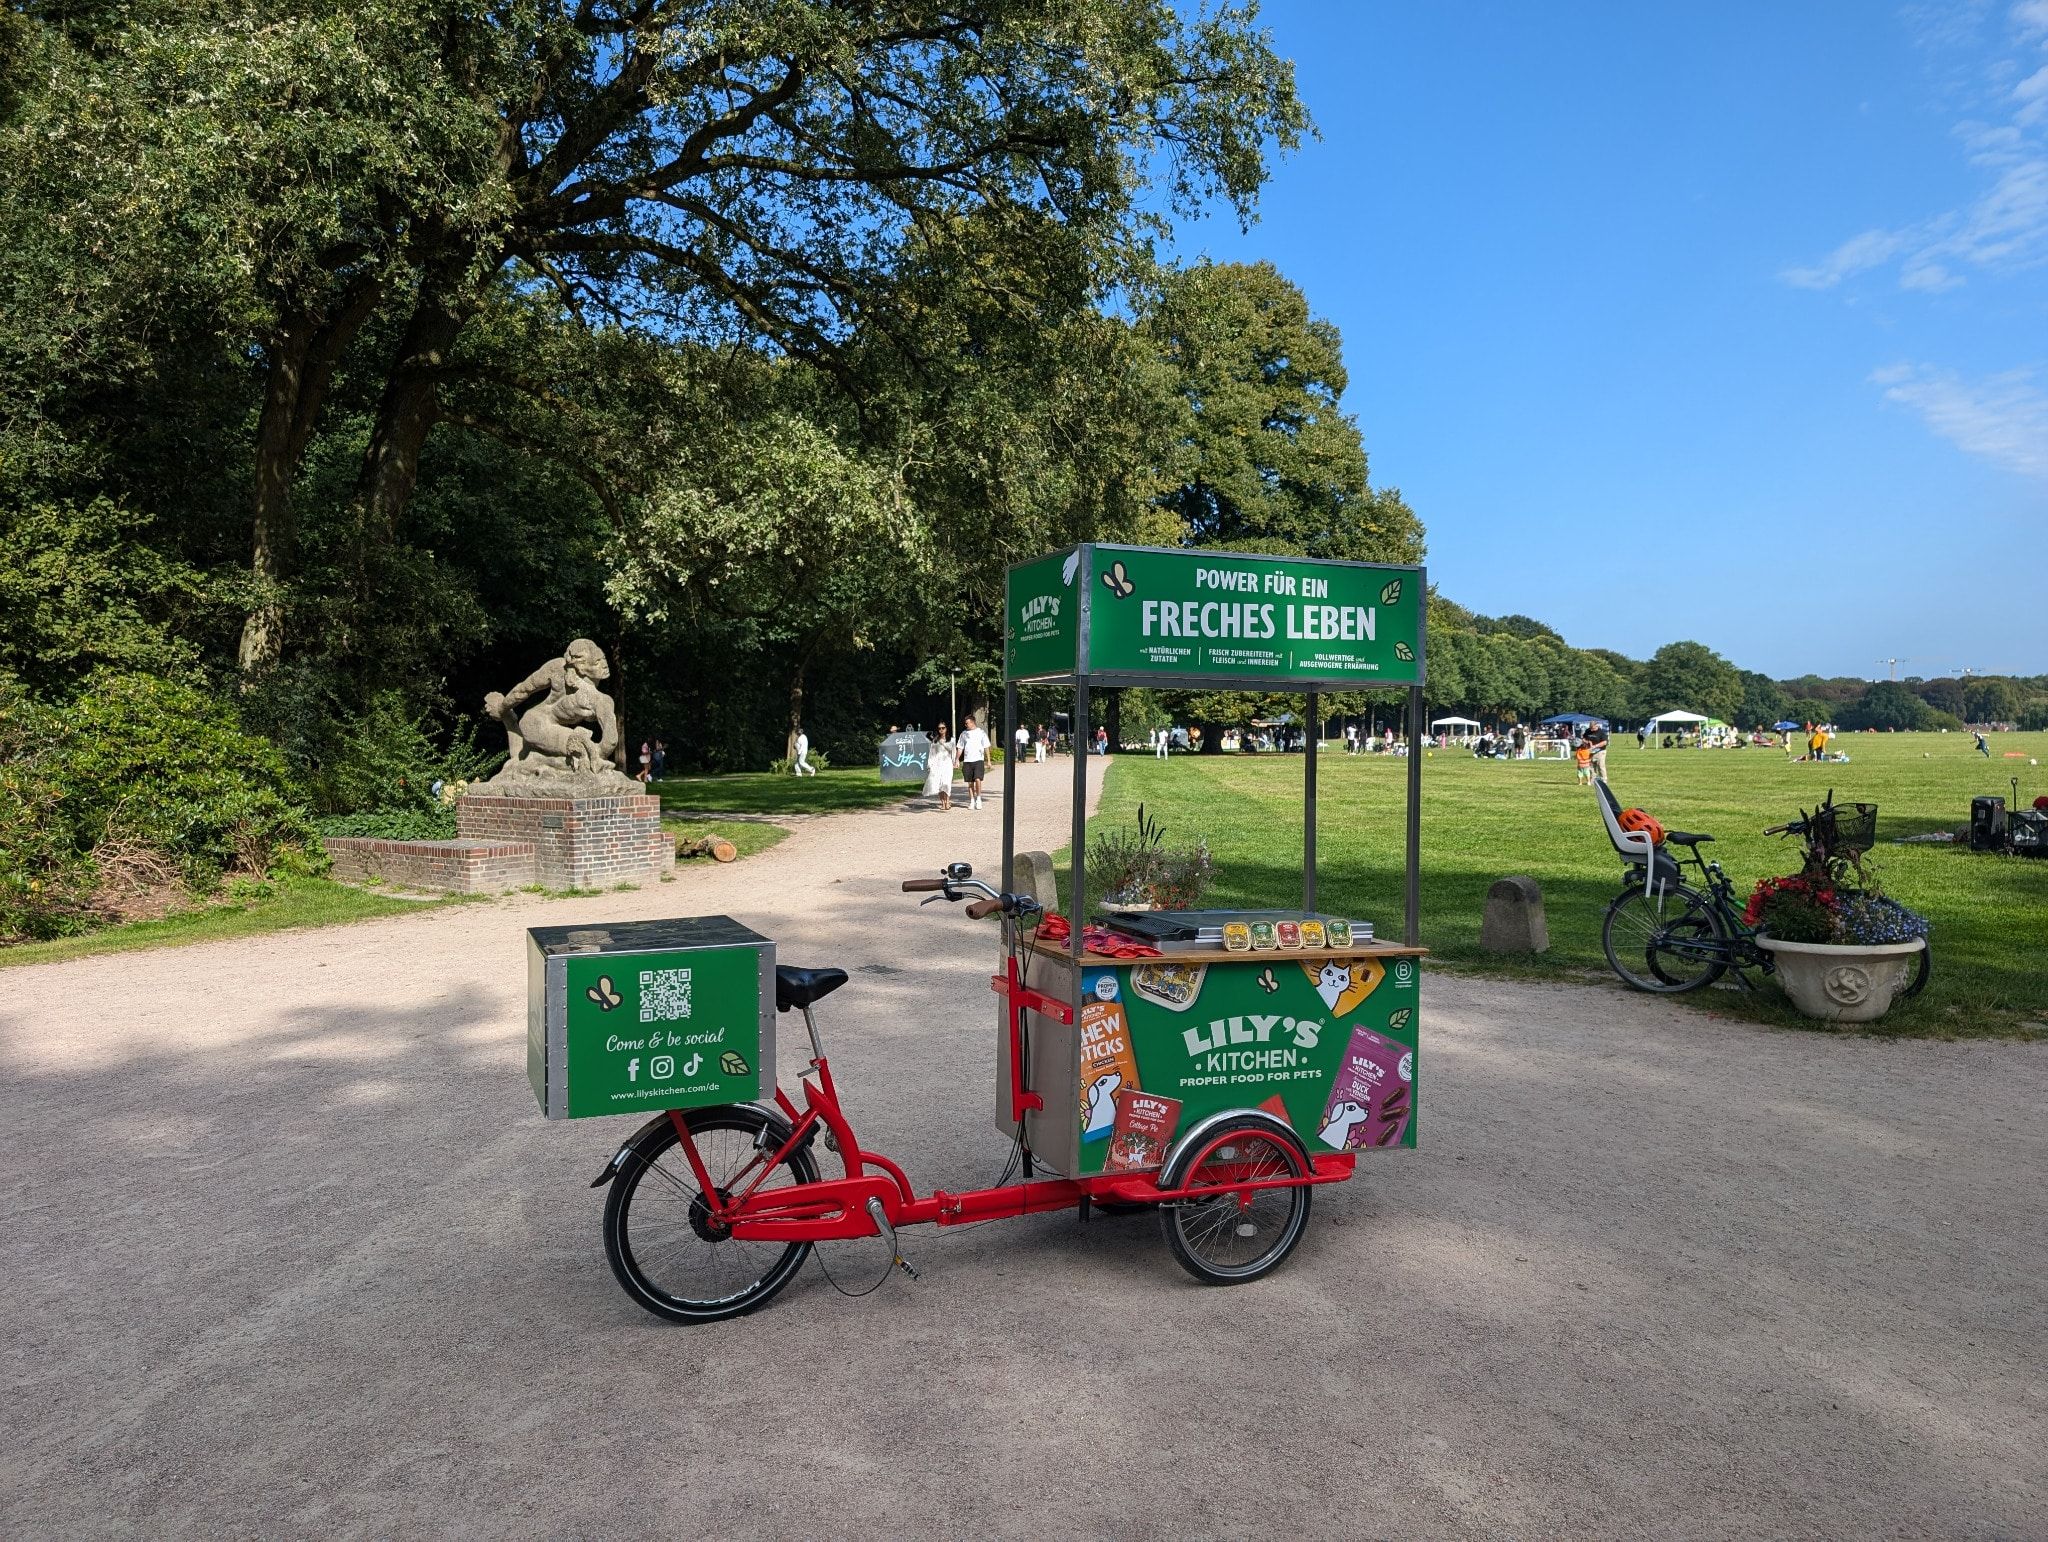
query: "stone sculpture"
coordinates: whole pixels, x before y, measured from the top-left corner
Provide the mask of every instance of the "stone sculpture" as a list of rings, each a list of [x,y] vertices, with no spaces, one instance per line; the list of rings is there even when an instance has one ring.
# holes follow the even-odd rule
[[[615,796],[644,790],[622,770],[623,756],[614,701],[597,686],[610,676],[609,664],[600,648],[589,639],[575,639],[565,650],[506,693],[490,692],[484,703],[485,715],[506,728],[509,760],[489,781],[470,788],[471,794],[506,796]]]

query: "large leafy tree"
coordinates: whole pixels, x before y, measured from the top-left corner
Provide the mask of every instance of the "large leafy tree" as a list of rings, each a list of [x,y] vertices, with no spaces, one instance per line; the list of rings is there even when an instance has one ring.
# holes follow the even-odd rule
[[[1009,226],[1029,262],[1077,270],[1097,291],[1131,278],[1146,254],[1137,202],[1149,179],[1163,180],[1167,210],[1219,197],[1247,207],[1263,176],[1265,145],[1292,142],[1304,124],[1289,71],[1240,8],[1183,21],[1164,0],[890,0],[859,7],[823,0],[555,0],[487,9],[462,0],[364,0],[343,10],[302,0],[87,0],[34,6],[41,100],[5,148],[38,147],[24,197],[59,234],[53,265],[83,271],[87,255],[136,278],[124,300],[85,296],[87,308],[138,314],[176,297],[261,378],[252,471],[252,570],[271,595],[251,611],[240,652],[250,670],[276,657],[292,487],[343,357],[376,334],[375,390],[351,498],[365,546],[400,539],[428,441],[466,369],[472,329],[509,290],[546,289],[577,323],[762,348],[840,371],[846,347],[867,330],[891,330],[916,349],[891,302],[903,254],[938,223],[976,212]],[[501,374],[500,385],[545,401],[547,383]],[[170,258],[192,233],[197,280]],[[75,201],[90,217],[64,224]]]
[[[1682,640],[1660,647],[1644,667],[1643,694],[1652,712],[1677,709],[1697,711],[1711,717],[1734,721],[1743,701],[1743,681],[1737,668],[1701,643]]]

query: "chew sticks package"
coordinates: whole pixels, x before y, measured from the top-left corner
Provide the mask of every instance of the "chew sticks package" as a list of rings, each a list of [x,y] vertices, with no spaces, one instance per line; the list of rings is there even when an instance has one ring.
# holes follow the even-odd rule
[[[1355,1028],[1334,1079],[1317,1137],[1325,1147],[1341,1150],[1393,1145],[1400,1141],[1413,1108],[1411,1096],[1413,1063],[1410,1050],[1363,1026]]]
[[[1139,1085],[1137,1064],[1115,969],[1084,971],[1080,1045],[1080,1110],[1083,1142],[1110,1139],[1120,1096]]]

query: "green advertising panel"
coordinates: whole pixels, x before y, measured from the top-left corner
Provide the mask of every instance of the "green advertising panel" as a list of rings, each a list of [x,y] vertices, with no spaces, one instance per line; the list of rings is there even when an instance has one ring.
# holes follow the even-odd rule
[[[1258,1107],[1282,1117],[1313,1153],[1414,1147],[1416,1134],[1419,961],[1413,957],[1329,957],[1278,952],[1205,965],[1166,958],[1082,970],[1079,1174],[1159,1168],[1176,1134],[1212,1113]]]
[[[761,1082],[761,953],[753,947],[729,947],[643,953],[614,952],[569,956],[566,961],[566,1032],[567,1116],[572,1118],[749,1101],[758,1095]]]
[[[1423,580],[1421,570],[1260,556],[1220,551],[1175,551],[1099,546],[1092,549],[1092,575],[1087,600],[1087,669],[1091,674],[1270,680],[1349,689],[1417,683],[1422,677]]]
[[[1078,631],[1077,574],[1081,556],[1079,549],[1056,553],[1011,568],[1007,574],[1005,660],[1007,679],[1023,679],[1071,675],[1076,668]]]

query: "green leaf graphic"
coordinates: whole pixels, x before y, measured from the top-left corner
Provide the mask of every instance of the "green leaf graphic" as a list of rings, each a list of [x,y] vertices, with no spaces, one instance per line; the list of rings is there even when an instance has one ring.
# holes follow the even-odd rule
[[[1395,657],[1402,661],[1413,661],[1415,655],[1409,644],[1398,640],[1394,646]]]
[[[1396,579],[1387,583],[1380,592],[1380,603],[1391,607],[1399,602],[1402,592],[1402,580]]]
[[[728,1075],[743,1075],[749,1072],[750,1066],[744,1057],[734,1050],[727,1050],[720,1057],[720,1068]]]
[[[1388,1028],[1397,1030],[1406,1028],[1412,1016],[1412,1009],[1403,1007],[1391,1013],[1388,1019]]]

